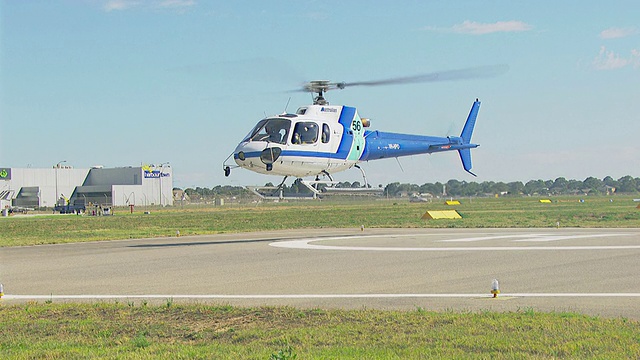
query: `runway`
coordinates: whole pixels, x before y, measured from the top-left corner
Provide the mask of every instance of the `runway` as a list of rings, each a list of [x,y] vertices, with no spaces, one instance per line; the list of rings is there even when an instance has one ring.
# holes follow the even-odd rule
[[[318,229],[220,235],[129,240],[61,245],[49,245],[0,249],[0,283],[4,284],[5,295],[0,301],[7,304],[28,301],[175,301],[217,303],[243,306],[286,305],[303,307],[449,310],[466,311],[490,310],[495,311],[572,311],[598,316],[640,318],[640,229],[364,229]],[[492,279],[499,279],[501,294],[496,300],[490,297]]]

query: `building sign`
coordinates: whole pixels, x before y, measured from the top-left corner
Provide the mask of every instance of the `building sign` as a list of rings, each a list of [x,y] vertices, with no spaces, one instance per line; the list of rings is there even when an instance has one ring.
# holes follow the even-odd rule
[[[0,168],[0,180],[11,180],[11,168]]]
[[[162,168],[160,168],[153,166],[147,165],[143,165],[142,168],[144,176],[144,178],[154,178],[169,177],[171,173],[163,172],[162,173]]]

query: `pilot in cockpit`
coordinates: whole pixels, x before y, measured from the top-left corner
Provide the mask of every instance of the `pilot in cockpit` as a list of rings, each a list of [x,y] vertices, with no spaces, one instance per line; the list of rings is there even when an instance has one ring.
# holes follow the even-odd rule
[[[282,143],[284,133],[286,132],[285,130],[276,126],[272,126],[275,124],[268,124],[265,126],[265,130],[267,134],[265,141],[278,143]]]

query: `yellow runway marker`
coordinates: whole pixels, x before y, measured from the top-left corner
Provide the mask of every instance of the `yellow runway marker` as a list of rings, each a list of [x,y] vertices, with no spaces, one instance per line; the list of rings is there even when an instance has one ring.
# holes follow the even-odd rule
[[[422,217],[422,219],[460,219],[462,218],[459,213],[455,210],[445,210],[441,211],[427,211]]]

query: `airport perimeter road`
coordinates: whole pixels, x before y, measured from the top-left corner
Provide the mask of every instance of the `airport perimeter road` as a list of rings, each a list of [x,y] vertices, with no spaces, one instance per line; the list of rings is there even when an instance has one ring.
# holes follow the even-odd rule
[[[112,300],[129,301],[190,301],[248,306],[271,305],[289,305],[302,307],[408,309],[477,311],[482,310],[505,311],[572,311],[601,316],[640,318],[640,229],[364,229],[321,229],[171,238],[129,240],[63,245],[50,245],[0,249],[0,282],[4,284],[5,296],[1,301],[6,304],[31,300],[78,301]],[[493,300],[490,294],[492,279],[499,279],[501,295]]]

